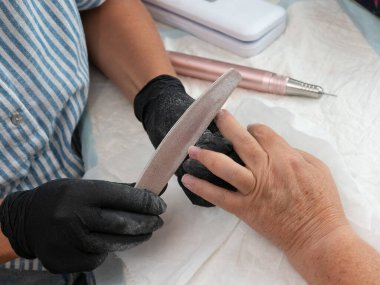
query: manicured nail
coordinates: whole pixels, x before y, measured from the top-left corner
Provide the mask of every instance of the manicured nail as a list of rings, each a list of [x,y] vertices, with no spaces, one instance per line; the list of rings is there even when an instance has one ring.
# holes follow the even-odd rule
[[[191,188],[193,184],[194,180],[192,176],[188,174],[185,174],[182,178],[181,180],[183,184],[184,184],[186,188],[191,189]]]
[[[188,155],[189,153],[190,158],[196,159],[197,155],[198,154],[200,149],[198,147],[194,146],[190,146],[188,150]]]
[[[225,111],[226,110],[223,109],[219,110],[214,120],[216,122],[222,117],[225,112]]]

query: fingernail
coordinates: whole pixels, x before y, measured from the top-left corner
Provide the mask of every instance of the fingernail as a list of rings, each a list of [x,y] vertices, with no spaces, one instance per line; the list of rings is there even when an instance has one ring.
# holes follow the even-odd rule
[[[214,120],[216,122],[222,117],[225,112],[225,111],[226,110],[223,109],[219,110]]]
[[[196,159],[197,154],[198,154],[200,149],[198,147],[194,146],[190,146],[188,150],[188,155],[189,153],[190,158]]]
[[[191,188],[193,184],[194,180],[192,176],[188,174],[185,174],[182,178],[181,180],[183,184],[184,184],[186,188],[191,189]]]

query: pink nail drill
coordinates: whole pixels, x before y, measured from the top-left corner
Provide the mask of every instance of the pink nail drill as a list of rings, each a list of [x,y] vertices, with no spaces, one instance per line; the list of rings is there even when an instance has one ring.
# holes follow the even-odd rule
[[[248,67],[200,57],[170,51],[168,54],[174,68],[179,75],[187,76],[209,81],[214,81],[225,72],[231,68],[235,69],[242,75],[242,79],[239,85],[239,87],[251,90],[280,95],[300,96],[318,99],[324,95],[337,96],[333,94],[325,93],[322,87],[316,85],[310,84],[285,76],[276,74],[272,72]]]

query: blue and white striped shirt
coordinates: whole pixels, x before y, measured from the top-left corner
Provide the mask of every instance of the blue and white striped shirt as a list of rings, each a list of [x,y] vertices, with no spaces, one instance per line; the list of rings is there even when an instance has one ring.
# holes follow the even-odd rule
[[[12,191],[28,190],[53,179],[67,177],[80,177],[83,173],[82,161],[72,148],[71,139],[75,128],[84,109],[89,85],[89,76],[88,59],[84,34],[79,11],[99,6],[104,0],[0,0],[0,199]],[[6,264],[6,267],[22,267],[31,269],[37,265],[26,266],[24,260]]]

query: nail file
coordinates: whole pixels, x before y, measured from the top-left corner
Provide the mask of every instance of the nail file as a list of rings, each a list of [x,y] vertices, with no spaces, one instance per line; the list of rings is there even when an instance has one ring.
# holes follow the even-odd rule
[[[230,69],[215,81],[185,112],[174,125],[159,145],[150,161],[145,168],[137,182],[136,187],[149,190],[157,194],[159,194],[183,161],[187,155],[188,148],[196,143],[202,134],[204,132],[233,91],[238,85],[241,79],[241,75],[235,69]]]

